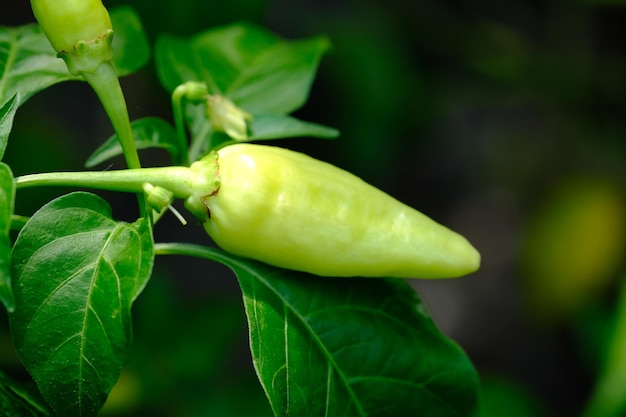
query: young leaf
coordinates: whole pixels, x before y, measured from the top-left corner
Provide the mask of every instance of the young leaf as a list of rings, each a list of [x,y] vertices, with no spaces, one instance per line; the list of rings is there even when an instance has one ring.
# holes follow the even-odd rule
[[[169,91],[173,91],[177,86],[187,81],[199,81],[207,83],[210,93],[224,95],[248,113],[288,114],[301,106],[305,103],[321,57],[329,49],[329,42],[324,36],[298,41],[286,41],[280,39],[261,28],[250,25],[238,24],[210,30],[188,40],[165,36],[159,38],[155,47],[155,57],[160,80]]]
[[[155,117],[146,117],[133,122],[131,126],[136,142],[137,149],[158,148],[165,149],[175,161],[180,153],[177,144],[176,132],[173,127],[168,123],[162,119]],[[89,168],[93,167],[113,157],[124,154],[117,136],[113,135],[90,156],[84,165]]]
[[[31,393],[24,387],[20,386],[13,381],[0,371],[0,409],[3,417],[48,417],[51,415],[45,407],[45,406],[39,403],[39,399],[37,393]]]
[[[158,37],[155,49],[155,58],[161,83],[170,91],[188,81],[205,82],[211,94],[223,95],[244,111],[254,116],[250,128],[255,139],[272,139],[298,136],[333,137],[338,134],[334,129],[282,117],[305,104],[321,57],[329,47],[329,42],[324,36],[298,41],[285,41],[257,26],[242,24],[235,24],[206,31],[190,39],[183,39],[167,36]],[[186,118],[192,137],[189,155],[191,160],[201,156],[214,140],[212,127],[204,106],[186,106]]]
[[[201,81],[207,83],[212,93],[222,95],[242,70],[243,65],[254,60],[257,55],[280,42],[279,38],[262,28],[257,26],[246,24],[235,24],[226,26],[214,28],[201,33],[189,39],[184,39],[162,34],[157,40],[155,47],[155,57],[159,77],[164,87],[171,92],[179,85],[187,81]]]
[[[11,217],[13,213],[15,194],[15,187],[11,170],[6,164],[0,162],[0,300],[8,311],[13,311],[15,302],[11,284],[10,262],[11,250],[11,243],[9,235],[11,223]]]
[[[415,292],[403,280],[383,279],[332,279],[277,269],[260,263],[235,257],[219,250],[189,245],[161,244],[156,251],[165,254],[186,254],[219,261],[232,269],[238,277],[243,293],[250,330],[250,342],[255,368],[276,416],[327,417],[423,416],[436,417],[471,416],[477,404],[478,381],[476,371],[462,350],[438,331]]]
[[[8,138],[12,128],[13,122],[14,117],[17,109],[17,104],[19,101],[19,93],[15,93],[9,100],[0,107],[0,160],[2,160],[8,142]]]
[[[10,318],[11,329],[18,354],[40,389],[43,396],[57,413],[64,416],[96,416],[118,377],[128,352],[131,336],[130,310],[132,302],[144,286],[151,269],[153,254],[150,239],[145,239],[146,227],[143,220],[134,225],[112,220],[110,208],[106,202],[93,194],[78,192],[61,197],[47,204],[34,214],[21,231],[14,246],[12,260],[16,307]]]
[[[256,114],[250,126],[251,134],[249,140],[255,140],[274,139],[294,137],[311,137],[331,139],[336,137],[340,134],[336,129],[314,123],[304,121],[285,115]]]
[[[39,91],[64,81],[81,79],[70,74],[63,60],[58,58],[55,52],[38,25],[34,24],[29,24],[18,27],[8,27],[0,26],[0,103],[4,103],[16,93],[20,93],[20,104]],[[119,76],[123,76],[135,71],[146,63],[149,55],[149,46],[136,14],[132,9],[126,7],[119,9],[114,9],[110,12],[114,31],[114,46],[115,50],[113,62]]]

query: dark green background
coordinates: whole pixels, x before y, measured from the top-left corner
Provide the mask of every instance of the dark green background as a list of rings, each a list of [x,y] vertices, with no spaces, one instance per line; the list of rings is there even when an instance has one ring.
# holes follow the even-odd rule
[[[523,415],[577,415],[587,398],[601,357],[604,327],[610,320],[616,282],[625,270],[624,256],[593,278],[607,283],[595,295],[586,297],[575,311],[554,309],[549,318],[534,313],[526,298],[527,283],[524,247],[536,211],[549,204],[563,184],[572,184],[575,195],[579,178],[606,182],[620,199],[626,178],[626,2],[618,0],[538,1],[440,1],[436,0],[306,1],[233,0],[228,2],[140,0],[105,1],[107,8],[127,3],[137,9],[152,40],[161,32],[185,36],[213,26],[243,20],[261,23],[281,36],[293,39],[326,33],[335,46],[323,61],[308,104],[296,113],[302,118],[335,127],[343,133],[338,141],[296,140],[279,144],[301,150],[349,170],[468,237],[483,254],[483,266],[477,274],[459,280],[415,283],[441,329],[465,348],[484,378],[487,404],[495,415],[499,401]],[[152,281],[134,309],[135,341],[131,362],[122,377],[125,390],[118,398],[123,415],[252,415],[270,415],[250,363],[243,312],[235,280],[225,268],[199,260],[158,259]],[[92,92],[83,83],[65,83],[38,94],[19,110],[5,159],[17,175],[35,171],[81,169],[83,161],[112,131]],[[168,95],[159,85],[151,62],[147,68],[123,81],[132,118],[157,115],[171,120]],[[194,224],[183,228],[171,217],[157,227],[156,240],[209,241]],[[20,191],[16,212],[30,213],[60,191]],[[33,21],[27,2],[18,2],[0,14],[0,25],[17,25]],[[20,373],[6,327],[0,334],[0,367]],[[118,218],[133,219],[134,197],[105,194]],[[142,154],[151,165],[167,164],[166,155],[155,151]]]

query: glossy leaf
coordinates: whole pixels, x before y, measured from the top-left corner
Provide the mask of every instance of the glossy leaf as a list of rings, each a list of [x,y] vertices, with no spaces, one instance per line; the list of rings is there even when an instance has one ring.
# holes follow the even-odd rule
[[[47,204],[34,214],[21,231],[14,246],[12,257],[16,310],[9,318],[18,355],[34,379],[45,399],[60,416],[95,416],[103,405],[109,392],[117,380],[128,352],[131,336],[130,310],[132,302],[144,286],[151,271],[153,256],[151,238],[145,236],[149,231],[144,220],[129,224],[112,220],[110,208],[106,202],[93,194],[78,192],[61,197]]]
[[[206,82],[211,94],[220,94],[226,96],[248,113],[287,114],[297,109],[305,103],[321,57],[329,48],[329,41],[323,36],[300,41],[285,41],[259,27],[241,24],[237,24],[210,30],[188,40],[165,36],[159,37],[155,49],[155,57],[161,82],[169,91],[173,91],[178,85],[188,81],[197,81]]]
[[[0,300],[8,311],[12,311],[14,307],[15,302],[11,284],[10,259],[11,255],[11,243],[9,234],[11,223],[11,217],[13,213],[15,196],[15,187],[11,170],[6,164],[0,162]]]
[[[18,105],[19,99],[19,95],[20,94],[16,93],[0,107],[0,160],[2,160],[8,142],[8,138],[13,126],[13,121]]]
[[[177,144],[176,132],[173,127],[168,123],[162,119],[155,117],[147,117],[133,122],[131,126],[135,138],[137,149],[160,148],[166,150],[175,161],[180,153]],[[117,136],[113,135],[91,155],[85,163],[86,167],[93,167],[116,156],[124,154]]]
[[[16,383],[0,372],[0,409],[3,417],[46,417],[51,415],[44,405],[40,404],[40,400],[37,393],[32,393],[26,388]]]
[[[241,259],[216,249],[188,245],[158,244],[158,253],[194,255],[218,261],[230,267],[238,277],[242,289],[250,330],[250,342],[255,368],[276,416],[324,416],[331,417],[368,416],[406,416],[451,417],[472,415],[477,403],[477,375],[470,361],[461,349],[438,331],[414,290],[402,280],[374,279],[323,278],[274,268],[257,262]]]
[[[30,24],[18,27],[0,27],[0,102],[4,103],[16,93],[20,93],[20,105],[37,92],[53,85],[64,81],[81,79],[70,74],[63,60],[56,57],[56,53],[37,24]],[[127,7],[119,9],[113,9],[110,14],[115,32],[114,39],[115,54],[113,61],[119,76],[126,75],[136,70],[147,62],[149,51],[148,43],[134,11]]]

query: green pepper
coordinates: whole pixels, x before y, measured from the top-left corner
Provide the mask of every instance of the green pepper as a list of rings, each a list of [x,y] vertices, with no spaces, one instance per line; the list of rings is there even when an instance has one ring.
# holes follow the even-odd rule
[[[101,0],[31,0],[31,5],[34,15],[56,52],[71,52],[77,42],[82,41],[89,42],[106,35],[113,28],[108,13]]]
[[[344,170],[300,153],[277,147],[248,144],[235,144],[219,150],[217,162],[220,184],[217,190],[201,199],[208,211],[208,219],[204,223],[205,230],[220,247],[229,252],[280,267],[325,276],[347,276],[417,278],[439,278],[460,276],[473,272],[479,267],[480,256],[476,249],[463,237]]]

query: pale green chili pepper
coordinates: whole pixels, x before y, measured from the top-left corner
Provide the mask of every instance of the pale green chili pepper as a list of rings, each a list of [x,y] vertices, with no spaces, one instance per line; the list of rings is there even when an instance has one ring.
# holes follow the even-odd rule
[[[205,229],[218,245],[228,252],[262,261],[275,266],[326,276],[346,276],[420,278],[440,278],[461,276],[475,271],[480,265],[480,254],[465,238],[344,170],[297,152],[275,147],[249,144],[234,144],[218,151],[219,189],[202,199],[208,210],[209,219],[204,222]]]

